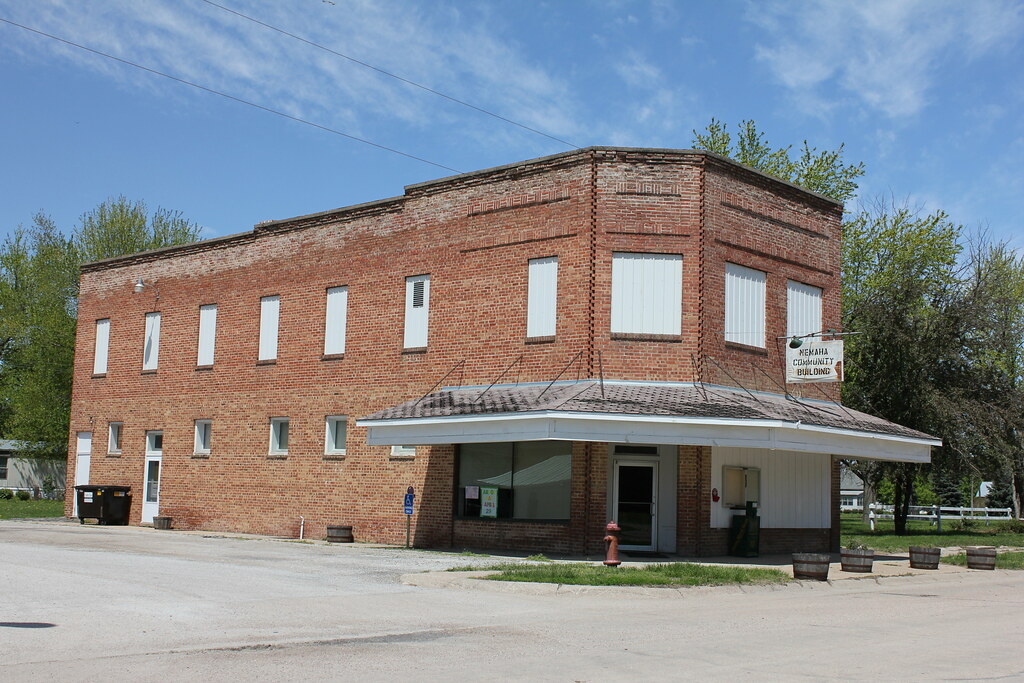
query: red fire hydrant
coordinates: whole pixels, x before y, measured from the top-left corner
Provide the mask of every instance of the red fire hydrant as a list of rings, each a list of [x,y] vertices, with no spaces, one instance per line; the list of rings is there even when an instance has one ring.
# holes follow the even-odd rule
[[[604,538],[606,545],[606,558],[603,564],[612,567],[616,567],[621,564],[618,553],[619,535],[621,530],[614,520],[606,525],[606,535]]]

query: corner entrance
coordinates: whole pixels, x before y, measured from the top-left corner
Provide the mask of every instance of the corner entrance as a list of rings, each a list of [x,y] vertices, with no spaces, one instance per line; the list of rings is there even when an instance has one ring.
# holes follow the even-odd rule
[[[657,549],[658,513],[657,498],[658,462],[641,462],[615,461],[615,518],[621,530],[620,547],[625,550],[653,551]]]

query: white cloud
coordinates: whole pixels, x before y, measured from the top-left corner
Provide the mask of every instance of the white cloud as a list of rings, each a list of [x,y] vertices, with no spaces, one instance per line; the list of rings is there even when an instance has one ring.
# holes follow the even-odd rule
[[[747,19],[762,29],[762,38],[756,47],[756,56],[785,88],[806,101],[826,90],[850,94],[867,109],[895,118],[913,116],[928,105],[930,92],[941,77],[944,64],[973,59],[1004,49],[1018,39],[1024,26],[1024,6],[1011,0],[988,0],[964,3],[950,0],[839,0],[831,2],[799,3],[777,0],[749,4]]]

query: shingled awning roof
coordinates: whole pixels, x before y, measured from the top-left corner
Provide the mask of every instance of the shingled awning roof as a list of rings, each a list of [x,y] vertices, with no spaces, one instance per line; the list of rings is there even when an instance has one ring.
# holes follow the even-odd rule
[[[921,462],[929,461],[931,447],[942,442],[927,434],[831,402],[711,385],[586,380],[561,383],[448,388],[364,417],[357,423],[369,429],[368,442],[375,445],[457,443],[548,439],[731,446],[819,452],[843,456]]]

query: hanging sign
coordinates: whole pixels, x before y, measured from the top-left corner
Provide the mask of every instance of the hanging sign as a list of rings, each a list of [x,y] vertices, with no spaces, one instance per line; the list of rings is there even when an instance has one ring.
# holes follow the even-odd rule
[[[480,513],[480,517],[488,517],[497,518],[498,494],[498,487],[480,487],[481,504]]]
[[[824,341],[815,339],[806,339],[799,348],[786,347],[786,383],[843,382],[843,340]]]

